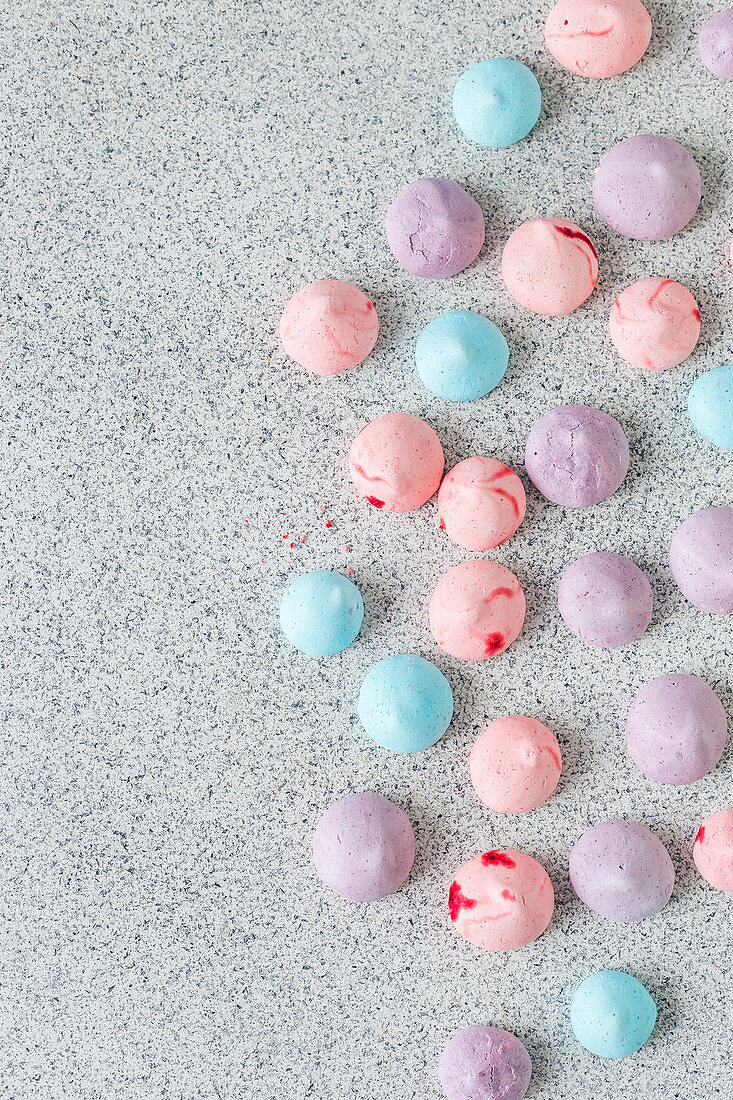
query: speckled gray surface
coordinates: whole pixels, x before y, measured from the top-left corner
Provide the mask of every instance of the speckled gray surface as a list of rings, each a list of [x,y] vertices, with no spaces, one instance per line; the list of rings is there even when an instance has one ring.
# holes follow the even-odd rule
[[[732,710],[730,623],[693,611],[672,584],[665,556],[673,528],[696,507],[732,501],[733,461],[694,434],[683,413],[687,388],[703,369],[731,360],[731,93],[697,62],[694,30],[719,4],[652,0],[652,47],[636,70],[603,84],[560,72],[542,48],[543,2],[273,0],[269,3],[24,3],[0,15],[1,381],[3,575],[2,658],[2,1097],[279,1098],[437,1100],[436,1058],[453,1030],[477,1021],[514,1029],[533,1056],[532,1100],[727,1099],[733,1092],[729,1022],[732,900],[701,884],[689,857],[697,822],[731,800],[732,747],[714,774],[687,789],[654,786],[628,763],[620,731],[632,694],[651,676],[679,669],[703,675]],[[528,592],[528,622],[518,642],[495,662],[462,666],[437,652],[426,626],[427,599],[440,574],[465,556],[436,531],[435,503],[404,517],[374,513],[353,498],[344,461],[355,430],[369,417],[398,407],[423,415],[440,431],[449,464],[479,451],[518,465],[530,423],[555,402],[596,403],[622,421],[632,443],[631,473],[611,501],[577,514],[545,504],[528,484],[528,519],[495,557],[517,572]],[[593,214],[591,172],[609,143],[639,131],[660,131],[689,145],[703,170],[704,202],[689,229],[667,243],[638,244],[615,237]],[[319,812],[350,789],[375,789],[404,807],[418,832],[417,866],[402,892],[360,909],[320,890],[309,865],[309,839]],[[548,866],[559,900],[553,925],[535,945],[504,957],[479,952],[446,927],[445,893],[455,867],[478,850],[496,845],[518,846]],[[632,927],[604,923],[571,895],[567,852],[587,825],[616,814],[644,821],[669,845],[678,875],[672,901],[661,914]],[[381,227],[389,198],[420,173],[452,176],[476,195],[487,215],[487,245],[474,267],[449,282],[419,282],[394,266]],[[498,273],[501,243],[521,219],[544,214],[570,216],[592,235],[600,255],[599,289],[579,312],[558,320],[529,316],[509,300]],[[443,669],[454,687],[457,716],[441,743],[417,757],[390,756],[364,738],[354,714],[359,681],[372,662],[396,649],[424,653]],[[278,350],[277,319],[290,294],[305,281],[328,276],[351,279],[373,296],[383,324],[375,355],[352,373],[322,381],[294,368]],[[616,652],[587,649],[564,629],[555,605],[556,580],[570,558],[599,548],[626,552],[648,571],[656,593],[653,626],[637,643]],[[484,809],[468,785],[468,747],[487,721],[508,711],[533,714],[557,731],[567,766],[555,797],[530,815],[504,820]],[[619,364],[604,329],[617,290],[653,272],[682,279],[699,298],[704,322],[699,350],[682,368],[649,378]],[[480,403],[448,406],[420,386],[411,357],[417,333],[437,312],[457,306],[482,310],[505,330],[513,355],[503,384]],[[531,139],[498,153],[468,145],[451,121],[450,88],[463,67],[494,53],[530,62],[546,100]],[[277,596],[297,570],[351,567],[368,606],[362,636],[346,653],[324,662],[295,655],[277,633]],[[568,1003],[578,981],[599,966],[626,968],[650,987],[661,1013],[649,1045],[622,1064],[602,1062],[581,1050],[568,1031]]]

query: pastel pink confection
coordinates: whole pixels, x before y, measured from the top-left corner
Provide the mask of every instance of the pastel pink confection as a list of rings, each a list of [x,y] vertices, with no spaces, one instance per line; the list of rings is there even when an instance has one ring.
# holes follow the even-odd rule
[[[290,357],[313,373],[324,376],[342,372],[362,362],[371,352],[376,342],[379,331],[378,317],[372,302],[357,288],[346,282],[334,280],[321,280],[303,287],[291,299],[285,308],[280,323],[280,334],[283,347]]]
[[[634,66],[646,51],[651,37],[652,25],[648,11],[639,0],[559,0],[548,16],[545,28],[545,41],[549,50],[561,65],[572,72],[591,78],[607,78],[620,74]]]
[[[537,939],[549,925],[554,909],[554,893],[551,881],[544,868],[532,857],[516,851],[492,850],[476,856],[460,867],[450,888],[448,902],[450,918],[459,933],[477,946],[497,951],[517,949]]]
[[[711,885],[720,890],[733,891],[733,808],[727,808],[706,819],[698,831],[693,847],[693,859],[700,873]]]
[[[555,790],[561,774],[561,754],[556,737],[545,725],[524,715],[497,719],[480,735],[474,744],[470,760],[471,781],[480,799],[493,810],[503,813],[524,813],[542,804]]]
[[[620,294],[612,308],[609,321],[609,332],[614,345],[623,359],[635,366],[655,371],[661,371],[679,365],[692,353],[700,337],[701,317],[697,302],[687,288],[674,280],[657,277],[651,277],[633,283]]]
[[[438,508],[441,526],[455,544],[472,551],[483,551],[500,545],[516,531],[526,513],[526,497],[524,488],[518,476],[505,464],[489,457],[473,457],[458,463],[444,477],[438,493]]]
[[[368,423],[357,435],[352,445],[349,458],[350,474],[357,489],[374,508],[403,513],[418,509],[436,492],[440,484],[444,468],[443,451],[437,435],[429,425],[416,416],[406,413],[388,413]]]
[[[484,660],[503,652],[518,636],[524,621],[526,605],[524,593],[515,575],[499,563],[482,560],[473,560],[456,566],[443,576],[434,591],[430,602],[429,617],[432,634],[438,645],[454,657],[468,661]]]
[[[566,315],[579,307],[589,296],[596,285],[598,274],[597,254],[589,237],[574,223],[565,219],[540,218],[522,224],[511,234],[504,248],[502,259],[502,274],[510,294],[527,309],[542,315],[557,316]]]

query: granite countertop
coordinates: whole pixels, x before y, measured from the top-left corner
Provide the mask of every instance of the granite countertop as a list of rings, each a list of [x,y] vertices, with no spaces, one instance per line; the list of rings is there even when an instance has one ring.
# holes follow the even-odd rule
[[[0,271],[3,586],[2,735],[2,1098],[301,1100],[440,1100],[435,1064],[450,1034],[469,1023],[489,1022],[517,1032],[534,1058],[530,1100],[706,1100],[733,1095],[730,1008],[731,899],[705,886],[690,863],[698,822],[731,801],[732,747],[712,775],[687,788],[655,786],[628,763],[621,730],[631,698],[648,678],[677,669],[701,675],[733,711],[730,622],[694,611],[673,585],[666,558],[672,530],[694,509],[733,498],[733,460],[694,433],[683,411],[692,380],[732,358],[730,90],[698,63],[695,30],[720,5],[707,0],[651,0],[653,43],[640,65],[617,80],[590,83],[559,70],[542,46],[542,24],[550,1],[382,0],[163,1],[153,4],[25,1],[3,14]],[[427,598],[441,574],[466,556],[437,531],[435,502],[408,516],[376,514],[354,498],[345,463],[352,436],[368,418],[398,408],[423,416],[439,431],[448,464],[481,452],[514,465],[529,490],[526,522],[493,556],[517,573],[528,595],[528,621],[517,643],[493,662],[462,665],[436,649],[427,626]],[[644,130],[675,137],[692,150],[703,174],[703,204],[688,229],[668,242],[641,244],[616,237],[593,212],[591,175],[609,144]],[[358,908],[329,894],[315,881],[308,852],[316,817],[338,796],[359,789],[380,791],[406,810],[417,832],[417,863],[405,889],[379,903]],[[455,868],[488,846],[519,847],[548,867],[558,897],[554,923],[536,944],[505,956],[481,952],[447,928],[445,894]],[[597,405],[619,418],[632,444],[630,475],[610,501],[577,513],[545,503],[523,476],[522,449],[529,426],[550,406],[571,401]],[[662,914],[630,927],[602,921],[575,899],[566,874],[569,848],[588,825],[615,815],[643,821],[668,845],[678,875],[672,900]],[[383,239],[384,209],[402,185],[423,174],[453,177],[478,199],[487,217],[487,243],[477,264],[448,282],[418,281],[396,266]],[[518,222],[539,215],[569,216],[591,235],[601,257],[598,290],[576,314],[552,320],[527,314],[508,297],[498,270],[501,245]],[[401,649],[434,659],[453,685],[457,713],[437,746],[414,757],[390,755],[366,739],[354,713],[360,679],[377,659]],[[301,284],[323,276],[352,280],[373,298],[382,324],[376,351],[359,369],[324,381],[295,368],[277,346],[283,305]],[[636,644],[599,652],[577,642],[561,624],[555,598],[558,575],[572,558],[598,548],[627,553],[648,572],[656,594],[653,625]],[[468,784],[469,745],[492,718],[526,712],[556,730],[566,766],[556,796],[530,815],[502,818],[481,807]],[[619,362],[605,332],[609,308],[620,288],[651,273],[677,277],[695,293],[704,319],[699,349],[681,368],[646,377]],[[426,392],[413,369],[414,340],[430,318],[450,308],[477,309],[499,324],[511,346],[510,368],[499,389],[482,401],[451,406]],[[544,90],[542,118],[529,139],[500,152],[469,145],[454,126],[449,99],[456,77],[473,62],[500,53],[529,63]],[[660,1007],[657,1029],[640,1053],[618,1064],[591,1057],[570,1035],[567,1007],[576,984],[599,967],[625,968],[645,983]],[[284,644],[276,621],[279,596],[292,576],[311,568],[351,569],[367,606],[358,641],[331,660],[307,659]]]

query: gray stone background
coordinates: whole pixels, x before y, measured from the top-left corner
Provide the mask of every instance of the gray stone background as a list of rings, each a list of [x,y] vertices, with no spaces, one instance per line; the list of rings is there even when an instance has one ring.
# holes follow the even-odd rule
[[[0,13],[0,388],[2,559],[0,961],[2,1097],[437,1100],[436,1060],[450,1034],[473,1021],[501,1024],[521,1036],[534,1058],[533,1100],[703,1099],[733,1095],[730,1011],[731,898],[707,888],[691,866],[691,843],[700,819],[731,802],[732,749],[712,775],[686,789],[651,784],[626,759],[622,728],[632,695],[652,676],[678,669],[703,675],[732,710],[730,622],[694,611],[672,584],[666,558],[672,530],[694,509],[733,497],[732,458],[695,435],[684,414],[688,385],[704,370],[731,360],[731,90],[697,62],[696,29],[721,3],[650,0],[654,37],[640,66],[610,82],[586,82],[560,70],[542,47],[542,24],[551,0],[428,0],[105,3],[23,0]],[[427,628],[427,600],[439,576],[466,556],[437,531],[435,503],[404,517],[375,513],[354,497],[344,462],[354,433],[368,418],[396,408],[422,415],[440,432],[448,464],[481,452],[519,468],[527,429],[546,408],[573,400],[597,405],[618,417],[631,439],[631,472],[613,499],[579,514],[550,506],[528,485],[528,515],[518,534],[493,555],[518,573],[529,599],[526,628],[508,653],[482,665],[459,664],[437,650]],[[673,136],[693,150],[704,177],[704,201],[690,228],[666,243],[639,244],[616,237],[594,214],[590,180],[601,155],[614,141],[644,130]],[[402,892],[361,908],[329,895],[313,878],[308,849],[316,817],[339,795],[367,788],[405,807],[418,833],[417,865]],[[477,851],[500,844],[526,850],[548,866],[557,894],[556,918],[540,941],[513,954],[483,954],[448,928],[445,897],[454,869]],[[672,900],[659,916],[628,927],[602,921],[575,899],[567,880],[567,852],[586,826],[616,814],[645,822],[670,846],[678,877]],[[418,281],[396,267],[381,228],[387,203],[406,182],[420,175],[452,176],[480,200],[487,218],[487,246],[473,268],[446,282]],[[593,237],[601,259],[598,288],[587,304],[567,319],[533,317],[509,299],[498,272],[502,243],[520,221],[538,215],[570,216]],[[380,657],[403,649],[430,657],[446,672],[456,695],[456,719],[438,746],[415,757],[390,755],[365,739],[354,703],[363,673]],[[383,328],[374,355],[358,369],[324,381],[293,367],[278,348],[278,316],[297,287],[322,276],[350,279],[374,297]],[[627,552],[650,574],[656,595],[653,625],[636,644],[599,652],[572,639],[555,609],[557,577],[572,557],[598,548]],[[533,714],[558,732],[566,767],[556,796],[530,815],[502,818],[481,807],[468,782],[468,749],[489,720],[508,712]],[[611,301],[632,280],[655,273],[680,279],[696,293],[704,319],[699,349],[684,366],[654,378],[623,366],[605,334]],[[417,333],[438,311],[466,307],[487,314],[511,343],[511,367],[499,389],[478,403],[448,405],[421,387],[411,358]],[[455,128],[449,104],[453,82],[468,64],[497,53],[528,61],[542,83],[544,111],[530,139],[501,152],[471,146]],[[582,1051],[568,1029],[568,1003],[578,982],[599,967],[623,967],[647,984],[659,1005],[659,1024],[645,1049],[619,1064]],[[320,662],[293,652],[278,633],[277,604],[285,584],[302,569],[351,568],[368,607],[361,637],[344,654]]]

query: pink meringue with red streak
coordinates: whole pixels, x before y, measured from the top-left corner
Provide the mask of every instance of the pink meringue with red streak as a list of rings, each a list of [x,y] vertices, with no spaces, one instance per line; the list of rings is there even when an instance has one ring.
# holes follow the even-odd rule
[[[352,445],[349,457],[349,466],[352,479],[357,489],[374,508],[403,513],[417,509],[433,496],[440,484],[444,468],[443,452],[437,433],[424,421],[409,413],[387,413],[371,421],[357,435]]]
[[[281,318],[280,333],[283,348],[291,358],[314,374],[324,376],[342,372],[361,363],[372,351],[379,333],[379,323],[373,304],[362,291],[347,282],[336,280],[320,280],[301,288],[287,304]]]
[[[517,638],[524,621],[526,606],[525,596],[518,580],[512,572],[499,563],[483,560],[473,560],[458,565],[445,574],[434,590],[429,609],[430,626],[434,639],[440,647],[457,659],[469,661],[485,660],[502,652]]]
[[[576,74],[591,78],[607,78],[621,74],[637,64],[649,45],[652,30],[651,17],[641,0],[559,0],[547,17],[545,29],[545,42],[550,52],[563,67]]]
[[[726,891],[733,891],[733,808],[726,808],[707,818],[700,827],[693,846],[693,858],[699,872],[714,888]]]
[[[500,545],[515,532],[523,520],[526,510],[526,497],[523,485],[516,473],[503,463],[489,457],[473,457],[460,462],[447,473],[442,482],[438,494],[438,507],[441,526],[455,544],[471,551],[484,551]]]
[[[503,278],[510,293],[525,308],[542,315],[553,316],[567,315],[579,307],[592,293],[598,279],[598,264],[596,250],[589,237],[573,222],[560,218],[538,218],[520,225],[510,236],[504,248],[501,267]]]
[[[680,364],[692,353],[699,339],[701,324],[701,316],[696,300],[687,288],[675,280],[652,276],[633,283],[620,294],[613,305],[609,320],[609,333],[618,352],[623,359],[635,366],[653,371],[665,370]]]
[[[496,951],[512,950],[526,945],[539,937],[549,924],[554,910],[554,892],[550,878],[540,863],[530,856],[514,850],[491,850],[472,858],[460,867],[450,887],[448,902],[450,918],[459,933],[477,946]]]

